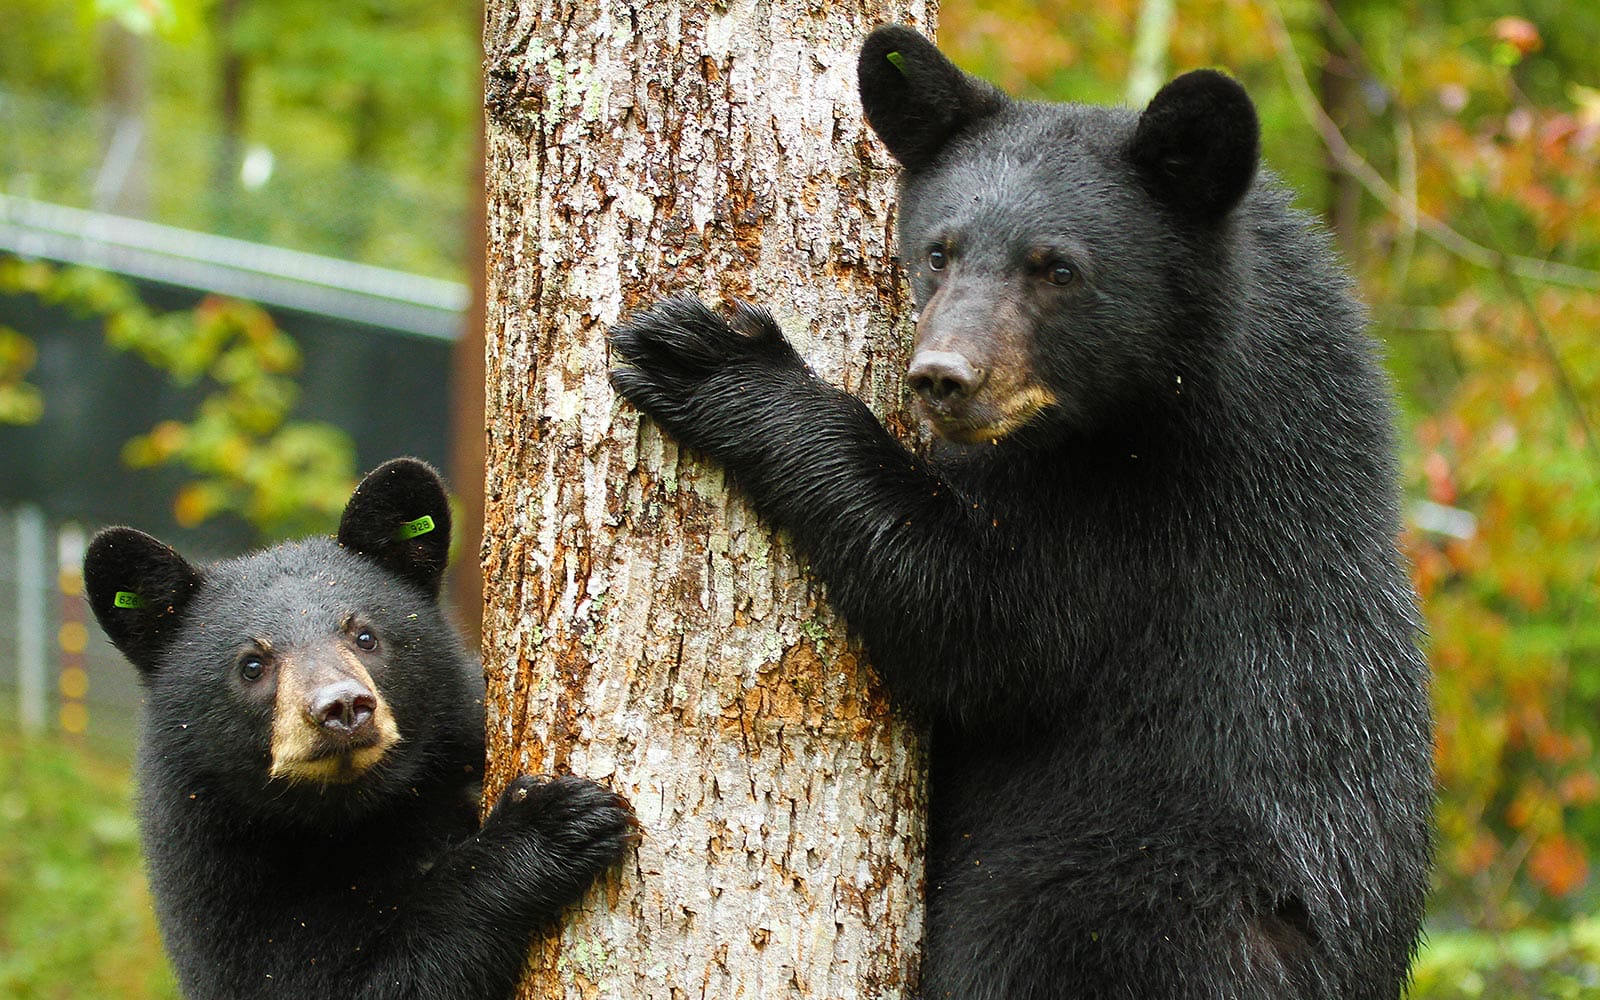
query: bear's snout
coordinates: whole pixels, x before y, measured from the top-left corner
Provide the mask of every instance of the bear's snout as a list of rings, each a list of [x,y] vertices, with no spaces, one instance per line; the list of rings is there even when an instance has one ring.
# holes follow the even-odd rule
[[[965,355],[957,351],[939,350],[922,350],[915,353],[907,372],[908,381],[927,406],[941,412],[947,412],[973,396],[982,385],[985,375],[983,370],[973,365]]]
[[[312,694],[307,707],[307,716],[313,725],[318,726],[330,735],[338,737],[353,737],[370,726],[377,707],[377,697],[366,687],[354,679],[346,679],[317,688]]]
[[[271,744],[271,777],[336,785],[351,782],[380,760],[400,739],[399,729],[392,710],[359,657],[340,642],[330,641],[294,651],[281,662]]]

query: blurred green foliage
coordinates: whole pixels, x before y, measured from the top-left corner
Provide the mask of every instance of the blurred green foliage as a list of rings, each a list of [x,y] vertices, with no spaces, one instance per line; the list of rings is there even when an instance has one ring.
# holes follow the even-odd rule
[[[126,762],[50,741],[18,741],[9,722],[0,728],[0,997],[21,1000],[67,1000],[71,998],[177,998],[177,987],[163,957],[141,868]]]
[[[131,468],[180,467],[193,477],[173,499],[176,522],[189,527],[225,512],[241,517],[267,541],[324,531],[336,521],[355,479],[355,448],[348,434],[330,424],[289,419],[299,391],[294,379],[302,360],[296,343],[258,306],[209,296],[192,309],[162,313],[149,310],[125,281],[99,271],[0,255],[0,294],[25,294],[104,321],[107,346],[135,353],[181,386],[202,385],[205,393],[190,420],[168,420],[127,442],[122,457]],[[48,397],[23,379],[32,360],[32,344],[20,334],[0,326],[0,422],[27,423],[37,419]]]
[[[8,327],[0,326],[0,424],[26,425],[37,422],[43,411],[43,397],[38,387],[26,381],[37,359],[37,350],[31,339]]]
[[[460,277],[473,157],[479,16],[476,6],[424,0],[388,0],[330,8],[313,0],[15,0],[8,7],[0,95],[0,190],[23,196],[138,215],[160,222],[444,277]],[[203,384],[207,393],[192,419],[166,422],[130,442],[123,455],[132,466],[177,465],[195,475],[174,500],[177,521],[188,526],[225,512],[241,516],[267,540],[327,529],[353,484],[355,452],[347,436],[327,424],[290,421],[299,349],[263,312],[241,303],[208,298],[194,309],[156,315],[110,275],[0,259],[0,290],[32,294],[105,319],[109,345],[136,353],[182,385]],[[28,379],[34,345],[17,331],[0,330],[0,422],[37,421],[49,396]],[[110,168],[118,127],[137,121],[138,154],[118,172]]]
[[[172,225],[456,280],[463,278],[467,210],[475,170],[480,18],[479,5],[423,0],[375,0],[330,6],[314,0],[7,0],[0,94],[0,191],[80,207],[99,207]],[[118,126],[133,123],[137,153],[127,162],[108,155]]]
[[[1600,995],[1600,920],[1588,915],[1557,927],[1529,927],[1501,934],[1482,931],[1458,931],[1437,935],[1431,940],[1414,968],[1414,996],[1420,1000],[1502,1000],[1506,998],[1540,998],[1544,1000],[1582,1000]]]

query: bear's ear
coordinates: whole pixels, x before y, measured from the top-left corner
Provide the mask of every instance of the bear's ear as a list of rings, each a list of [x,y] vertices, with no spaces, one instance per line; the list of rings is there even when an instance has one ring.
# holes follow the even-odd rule
[[[1181,75],[1161,88],[1141,115],[1129,148],[1129,157],[1151,193],[1189,218],[1205,222],[1217,221],[1233,209],[1252,184],[1259,156],[1259,125],[1253,104],[1240,83],[1218,71],[1201,69]]]
[[[357,487],[342,516],[337,541],[346,548],[373,559],[389,571],[422,587],[431,595],[437,597],[449,554],[451,520],[446,490],[438,474],[427,464],[411,457],[388,461],[368,474]]]
[[[865,41],[858,62],[858,87],[867,121],[897,161],[912,172],[927,166],[952,138],[976,121],[1001,110],[1010,100],[988,83],[963,73],[919,32],[901,25],[883,25],[872,32]]]
[[[128,527],[113,527],[97,532],[86,551],[83,570],[86,593],[93,613],[115,646],[144,674],[154,673],[162,653],[177,634],[183,621],[183,611],[202,583],[202,574],[169,546],[147,534]]]

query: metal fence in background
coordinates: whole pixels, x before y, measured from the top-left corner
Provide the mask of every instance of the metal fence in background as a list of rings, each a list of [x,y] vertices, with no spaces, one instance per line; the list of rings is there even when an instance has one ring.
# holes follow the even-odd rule
[[[114,745],[130,746],[140,694],[135,669],[113,648],[94,620],[84,597],[81,565],[88,532],[79,523],[52,521],[37,505],[25,504],[0,510],[0,620],[10,619],[13,627],[0,630],[0,724],[13,725],[25,735],[52,733]]]

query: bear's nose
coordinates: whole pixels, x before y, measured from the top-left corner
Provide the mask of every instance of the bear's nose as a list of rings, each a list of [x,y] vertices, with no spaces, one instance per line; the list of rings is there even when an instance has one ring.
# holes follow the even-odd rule
[[[348,679],[321,687],[313,693],[308,706],[308,714],[315,724],[335,734],[349,735],[358,732],[370,722],[377,705],[375,696],[357,681]]]
[[[957,351],[918,351],[913,358],[907,372],[909,384],[926,403],[937,408],[944,408],[971,397],[983,383],[983,372],[971,364],[965,356]]]

